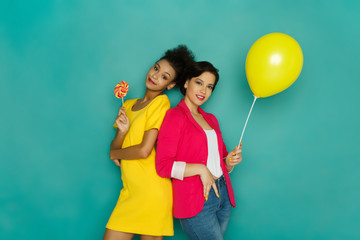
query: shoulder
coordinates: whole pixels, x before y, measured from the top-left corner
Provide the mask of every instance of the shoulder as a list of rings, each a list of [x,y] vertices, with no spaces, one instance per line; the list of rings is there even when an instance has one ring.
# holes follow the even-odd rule
[[[148,107],[151,108],[158,108],[160,107],[169,109],[170,107],[170,102],[168,97],[166,96],[168,95],[162,94],[164,95],[160,95],[154,98],[151,102]]]
[[[217,123],[217,120],[215,116],[211,113],[206,112],[201,108],[199,108],[200,113],[205,117],[208,119],[213,120],[211,121],[216,121]]]
[[[185,114],[182,109],[177,106],[175,107],[170,109],[166,112],[161,128],[162,131],[159,132],[180,132],[183,128],[186,122],[186,118]]]
[[[170,102],[168,96],[164,94],[160,95],[154,98],[150,104],[161,104],[163,103],[168,104],[166,103],[170,104]]]
[[[167,129],[168,127],[175,128],[178,130],[182,129],[187,120],[186,121],[186,117],[185,113],[181,107],[177,106],[175,107],[170,109],[166,112],[165,117],[163,123],[163,128]]]
[[[166,115],[167,115],[168,118],[176,119],[181,120],[185,118],[185,113],[183,109],[181,107],[177,106],[168,110]]]
[[[208,113],[204,112],[204,113],[208,119],[219,127],[219,124],[217,119],[214,114],[210,113]]]
[[[129,99],[124,102],[124,107],[127,108],[128,108],[134,105],[138,99],[138,98],[134,99]]]
[[[214,114],[210,113],[205,113],[207,116],[208,117],[217,121],[217,120]]]

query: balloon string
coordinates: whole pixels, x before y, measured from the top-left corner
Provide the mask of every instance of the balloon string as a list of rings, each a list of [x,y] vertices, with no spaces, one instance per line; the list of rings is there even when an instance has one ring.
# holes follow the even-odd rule
[[[242,132],[238,146],[238,150],[240,147],[240,143],[241,145],[242,140],[247,124],[252,111],[254,105],[257,98],[254,94],[254,100],[253,102],[250,110],[246,120],[245,125]]]

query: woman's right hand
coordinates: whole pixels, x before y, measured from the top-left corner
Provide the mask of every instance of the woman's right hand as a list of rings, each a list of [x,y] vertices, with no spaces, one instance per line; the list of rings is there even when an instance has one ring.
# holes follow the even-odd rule
[[[119,110],[118,116],[116,117],[115,122],[117,125],[119,131],[123,134],[127,133],[128,129],[129,131],[130,122],[129,124],[129,119],[125,113],[126,109],[125,107],[121,107]]]
[[[217,197],[219,197],[218,190],[215,183],[214,179],[216,179],[217,178],[213,175],[211,173],[208,168],[204,165],[201,166],[203,166],[200,171],[200,178],[202,182],[203,186],[203,193],[206,200],[208,199],[208,196],[212,186],[213,189]]]

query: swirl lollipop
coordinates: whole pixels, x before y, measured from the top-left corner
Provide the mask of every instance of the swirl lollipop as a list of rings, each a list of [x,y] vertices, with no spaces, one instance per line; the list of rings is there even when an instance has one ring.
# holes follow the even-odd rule
[[[129,85],[126,81],[123,81],[119,82],[116,86],[114,90],[114,94],[117,98],[121,98],[122,99],[122,103],[124,104],[124,100],[123,99],[126,95],[129,89]]]

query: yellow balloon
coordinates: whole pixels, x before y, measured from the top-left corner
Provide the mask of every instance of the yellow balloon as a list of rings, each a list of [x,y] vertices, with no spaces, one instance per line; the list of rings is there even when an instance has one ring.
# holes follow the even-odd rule
[[[303,64],[303,53],[298,43],[291,37],[282,33],[272,33],[264,36],[257,40],[251,47],[247,55],[245,67],[246,69],[246,76],[252,91],[256,97],[267,97],[278,93],[289,87],[298,77],[301,71]]]

